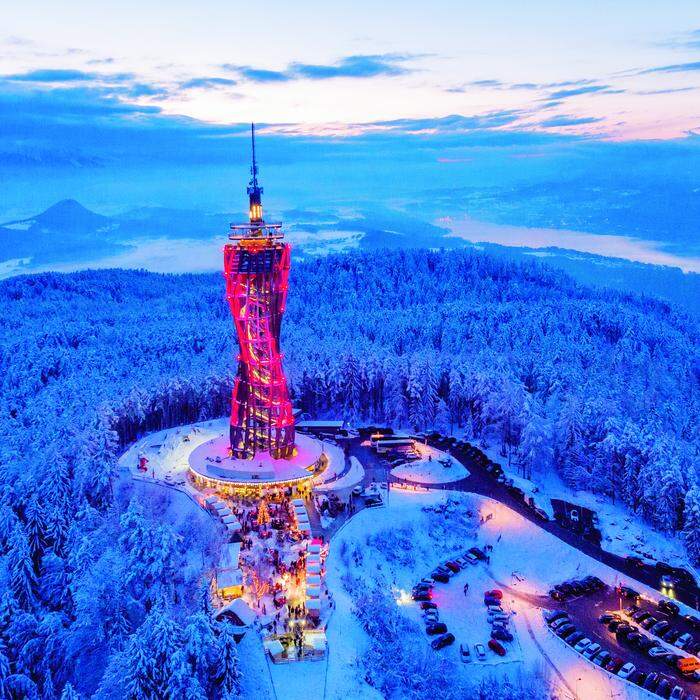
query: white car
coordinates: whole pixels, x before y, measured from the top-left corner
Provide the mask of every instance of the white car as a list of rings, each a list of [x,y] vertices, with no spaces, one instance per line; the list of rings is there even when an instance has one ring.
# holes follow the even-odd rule
[[[568,616],[564,617],[563,617],[556,620],[550,625],[551,629],[556,630],[563,625],[571,622],[570,618]]]
[[[578,642],[573,647],[575,651],[581,653],[585,651],[591,643],[590,639],[584,637]]]
[[[681,649],[684,649],[686,645],[687,645],[693,640],[693,636],[689,633],[685,633],[680,636],[674,643],[675,646]]]
[[[486,659],[486,655],[485,648],[482,643],[481,645],[480,643],[475,645],[475,650],[478,660],[482,661]]]
[[[652,658],[663,656],[667,655],[669,653],[667,649],[661,646],[651,647],[647,652],[647,655]]]
[[[478,560],[476,556],[470,552],[467,552],[464,556],[464,557],[470,564],[474,565],[478,564]]]
[[[628,679],[636,670],[636,666],[630,662],[623,665],[619,670],[617,674],[620,678],[624,679]]]
[[[470,651],[468,645],[464,644],[460,644],[460,657],[463,663],[468,663],[472,660]]]
[[[590,660],[601,650],[600,644],[596,643],[591,643],[583,652],[584,657]]]

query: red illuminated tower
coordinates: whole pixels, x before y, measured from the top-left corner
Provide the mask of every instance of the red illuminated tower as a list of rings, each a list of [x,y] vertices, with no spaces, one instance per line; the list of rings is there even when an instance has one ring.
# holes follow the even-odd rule
[[[238,369],[233,391],[230,424],[230,436],[232,457],[251,459],[258,452],[269,452],[274,459],[293,456],[295,439],[294,420],[280,350],[280,328],[285,306],[290,265],[290,245],[282,242],[281,224],[264,222],[261,199],[263,189],[258,185],[254,125],[251,125],[252,151],[251,179],[247,191],[249,198],[249,223],[231,225],[230,243],[224,246],[224,264],[227,298],[234,321],[239,343]]]

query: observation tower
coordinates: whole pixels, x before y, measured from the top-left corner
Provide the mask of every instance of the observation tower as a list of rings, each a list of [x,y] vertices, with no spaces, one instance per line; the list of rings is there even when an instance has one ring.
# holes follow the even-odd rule
[[[255,146],[255,127],[251,124],[252,166],[247,192],[249,199],[248,222],[230,225],[229,242],[224,247],[224,271],[227,298],[233,319],[239,346],[237,373],[233,389],[228,439],[218,438],[202,444],[191,453],[189,463],[195,482],[202,486],[218,488],[222,486],[245,490],[284,486],[300,486],[326,467],[327,460],[319,443],[308,436],[295,435],[294,417],[280,351],[280,331],[287,295],[291,248],[284,238],[280,223],[269,223],[264,220],[262,202],[263,188],[259,185]]]
[[[249,198],[249,219],[247,223],[231,225],[230,243],[224,247],[224,265],[227,297],[239,342],[238,368],[232,399],[230,430],[231,451],[234,457],[252,459],[257,451],[266,452],[276,458],[290,458],[294,450],[294,421],[280,349],[280,330],[287,295],[291,247],[284,241],[280,223],[264,222],[261,197],[264,189],[258,185],[258,170],[255,152],[255,129],[251,124],[252,157],[251,178],[247,190]]]

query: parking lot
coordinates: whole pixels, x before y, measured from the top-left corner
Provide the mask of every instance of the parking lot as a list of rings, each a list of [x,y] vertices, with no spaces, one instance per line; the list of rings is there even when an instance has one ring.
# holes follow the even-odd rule
[[[552,601],[551,608],[566,611],[575,627],[593,642],[599,643],[603,649],[609,651],[612,657],[618,657],[625,662],[631,662],[637,669],[645,674],[655,673],[669,679],[671,688],[678,685],[691,695],[697,694],[700,684],[683,676],[673,667],[658,658],[651,658],[642,650],[621,639],[604,624],[599,621],[600,616],[607,612],[614,613],[637,628],[643,636],[654,637],[629,618],[625,611],[632,604],[649,613],[657,620],[668,620],[670,625],[678,629],[681,633],[690,632],[696,639],[700,639],[700,632],[694,629],[681,617],[671,618],[659,611],[654,603],[640,599],[635,600],[622,597],[616,589],[607,589],[577,596],[565,601]],[[667,648],[670,653],[682,653],[670,643],[659,641],[661,645]]]

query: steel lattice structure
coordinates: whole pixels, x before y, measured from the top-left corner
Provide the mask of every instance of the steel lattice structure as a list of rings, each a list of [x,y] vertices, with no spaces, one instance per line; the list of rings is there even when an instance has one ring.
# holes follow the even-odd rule
[[[263,190],[258,186],[254,131],[252,126],[253,163],[251,169],[252,177],[247,191],[250,199],[249,223],[231,226],[230,242],[224,246],[224,265],[227,298],[234,321],[240,349],[237,374],[233,390],[230,429],[232,455],[237,458],[253,458],[256,452],[269,452],[274,458],[289,457],[293,455],[295,435],[293,412],[283,368],[280,347],[280,333],[287,292],[291,247],[282,241],[281,224],[267,224],[263,218],[261,198]]]

